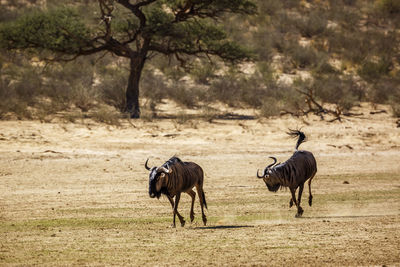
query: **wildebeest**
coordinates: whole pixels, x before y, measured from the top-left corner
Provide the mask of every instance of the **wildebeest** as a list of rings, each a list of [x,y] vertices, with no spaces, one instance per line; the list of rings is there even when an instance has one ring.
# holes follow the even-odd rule
[[[304,150],[297,150],[300,144],[305,141],[306,137],[304,133],[298,130],[289,130],[288,134],[294,137],[298,137],[298,139],[295,147],[296,151],[294,153],[287,161],[275,165],[277,161],[275,157],[269,157],[275,161],[265,168],[263,175],[259,175],[257,170],[257,177],[263,179],[269,191],[275,192],[282,187],[289,187],[292,196],[290,200],[290,207],[293,207],[293,201],[297,208],[297,212],[296,217],[301,217],[303,213],[303,210],[300,205],[304,184],[308,179],[309,191],[309,204],[311,207],[312,203],[311,182],[317,171],[317,163],[312,153]],[[295,194],[298,187],[299,189],[297,201]]]
[[[191,223],[194,219],[194,212],[193,210],[196,193],[193,191],[193,187],[196,187],[200,202],[203,222],[205,226],[207,221],[203,206],[207,208],[205,196],[203,189],[204,174],[202,168],[194,162],[182,162],[179,158],[174,156],[164,163],[162,166],[149,168],[147,164],[149,159],[146,159],[145,168],[150,171],[149,178],[149,194],[151,198],[155,197],[159,198],[162,194],[166,195],[172,206],[173,210],[173,227],[175,227],[175,218],[177,214],[182,227],[185,225],[185,221],[178,211],[178,206],[180,198],[182,192],[185,192],[190,195],[192,199],[190,215]],[[175,195],[175,201],[172,199]]]

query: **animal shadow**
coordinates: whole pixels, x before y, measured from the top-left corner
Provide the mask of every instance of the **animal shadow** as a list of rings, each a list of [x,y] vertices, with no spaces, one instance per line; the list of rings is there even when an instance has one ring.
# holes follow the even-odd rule
[[[218,225],[216,226],[208,226],[194,227],[193,229],[197,230],[212,229],[229,229],[246,228],[252,228],[255,226],[245,225]]]

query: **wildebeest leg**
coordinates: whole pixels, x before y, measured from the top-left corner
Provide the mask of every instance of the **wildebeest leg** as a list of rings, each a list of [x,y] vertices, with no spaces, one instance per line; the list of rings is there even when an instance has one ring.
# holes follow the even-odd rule
[[[174,221],[173,219],[174,226],[175,228],[175,215],[180,213],[178,211],[178,206],[180,198],[181,193],[177,193],[175,197],[174,214]],[[179,219],[181,223],[182,228],[185,224],[185,221],[182,216],[178,216]]]
[[[297,206],[296,196],[295,195],[296,189],[292,188],[290,188],[291,193],[292,197],[290,201],[290,208],[293,204],[293,203]]]
[[[314,176],[315,176],[315,172],[310,178],[308,182],[309,190],[309,200],[308,202],[310,207],[312,204],[312,199],[313,197],[311,191],[311,182]]]
[[[204,197],[204,193],[201,185],[196,185],[197,192],[199,196],[201,210],[202,214],[202,218],[204,225],[206,225],[207,219],[205,214],[204,213],[204,208],[203,208],[205,201]]]
[[[298,196],[297,201],[297,207],[298,211],[296,215],[296,217],[301,217],[303,213],[303,210],[300,205],[301,201],[301,198],[304,186],[304,183],[300,185],[299,188]]]
[[[196,193],[191,189],[191,190],[187,192],[187,193],[191,196],[192,200],[191,206],[190,217],[192,223],[194,219],[194,205]]]
[[[171,198],[173,197],[167,196],[169,201],[170,201],[171,205],[173,209],[173,215],[174,213],[173,220],[173,227],[175,227],[175,204],[173,199]],[[185,222],[184,218],[180,214],[177,210],[176,208],[176,216],[177,214],[182,226],[184,226]]]

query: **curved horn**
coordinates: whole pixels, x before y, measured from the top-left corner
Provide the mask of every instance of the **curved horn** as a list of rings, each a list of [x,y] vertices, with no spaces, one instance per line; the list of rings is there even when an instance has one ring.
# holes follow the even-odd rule
[[[149,159],[150,158],[148,158],[145,163],[145,168],[148,170],[152,169],[150,167],[149,168],[147,164]]]
[[[277,161],[278,160],[274,157],[268,157],[274,160],[274,162],[266,167],[266,169],[267,169],[274,165]]]
[[[260,178],[264,178],[264,176],[260,176],[259,173],[259,168],[257,171],[257,177]]]
[[[157,172],[161,171],[168,174],[172,172],[172,170],[170,169],[168,169],[164,167],[161,166],[157,168]]]
[[[268,157],[274,160],[274,162],[266,167],[264,170],[264,177],[267,173],[268,169],[274,165],[277,161],[278,160],[274,157]]]

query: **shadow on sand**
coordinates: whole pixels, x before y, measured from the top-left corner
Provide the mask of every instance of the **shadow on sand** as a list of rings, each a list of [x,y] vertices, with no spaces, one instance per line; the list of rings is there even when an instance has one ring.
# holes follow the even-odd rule
[[[223,120],[254,120],[256,116],[239,114],[229,112],[227,113],[215,115],[216,116],[212,119]],[[160,114],[156,116],[156,118],[161,119],[176,119],[179,117],[176,115],[166,115]],[[199,115],[194,114],[189,116],[194,119],[200,119],[205,117],[201,115]]]
[[[245,225],[220,225],[216,226],[208,226],[198,227],[192,228],[197,230],[210,229],[228,229],[245,228],[252,228],[255,226]]]

